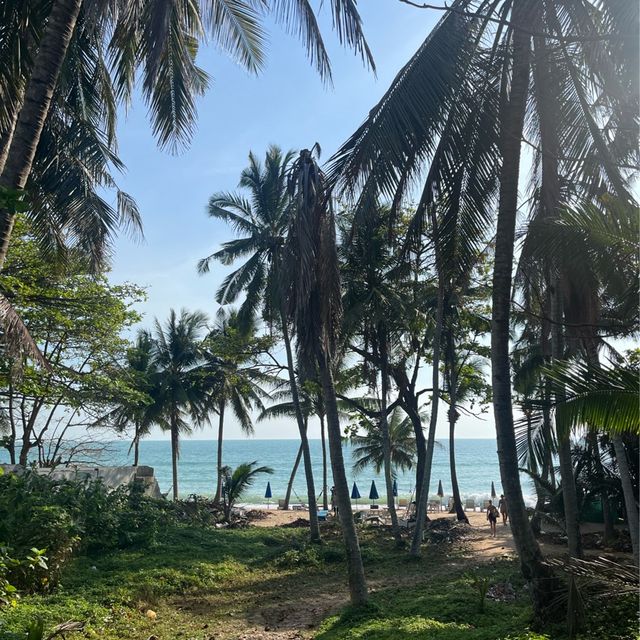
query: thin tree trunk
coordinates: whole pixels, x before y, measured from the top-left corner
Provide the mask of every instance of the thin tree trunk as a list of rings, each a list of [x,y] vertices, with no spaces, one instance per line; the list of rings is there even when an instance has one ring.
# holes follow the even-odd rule
[[[569,555],[578,558],[582,557],[582,550],[576,485],[572,462],[570,433],[561,434],[556,423],[556,428],[558,443],[558,455],[562,486],[563,503]],[[563,339],[563,316],[560,283],[560,278],[556,275],[551,293],[552,299],[552,359],[556,361],[561,360],[564,352]],[[564,388],[556,384],[554,388],[555,403],[562,403],[565,398]]]
[[[171,442],[172,464],[172,475],[173,485],[172,489],[174,501],[178,499],[178,467],[179,445],[178,423],[177,418],[174,412],[172,412],[171,419]]]
[[[530,61],[530,38],[519,26],[530,24],[530,7],[535,7],[535,2],[515,0],[510,20],[515,27],[513,33],[512,72],[510,94],[501,116],[501,150],[502,160],[499,179],[500,183],[493,280],[491,350],[493,402],[501,480],[508,504],[512,530],[524,577],[530,582],[535,616],[539,619],[543,618],[545,608],[551,601],[555,586],[550,569],[543,564],[543,557],[530,526],[521,489],[512,410],[509,332],[513,260],[518,200],[518,189],[520,161],[520,149],[527,101]]]
[[[317,358],[327,419],[327,427],[331,462],[335,491],[336,504],[346,550],[350,596],[353,605],[364,605],[367,601],[368,595],[366,582],[358,538],[351,506],[349,488],[346,477],[342,448],[342,439],[335,391],[331,371],[323,353],[321,349]]]
[[[312,465],[308,440],[306,423],[302,413],[295,374],[293,356],[284,307],[281,307],[281,317],[283,336],[285,347],[291,394],[301,439],[308,500],[310,528],[310,537],[313,542],[320,542],[321,538],[317,510],[317,503],[316,499]]]
[[[638,537],[639,527],[639,521],[638,506],[635,499],[633,482],[630,471],[624,443],[620,435],[613,435],[612,438],[621,480],[627,516],[627,521],[632,544],[634,559],[636,566],[638,566],[640,557],[640,553]]]
[[[31,76],[26,86],[23,106],[20,111],[3,170],[0,176],[0,187],[11,190],[20,190],[24,188],[31,171],[36,151],[47,116],[60,73],[82,4],[82,0],[55,0],[48,18],[46,27],[35,59]],[[0,271],[4,265],[15,220],[15,214],[6,209],[0,209]]]
[[[133,444],[134,446],[134,459],[133,466],[138,466],[139,462],[139,451],[140,437],[138,433],[136,433]]]
[[[293,485],[302,456],[303,450],[302,443],[299,448],[290,476],[287,487],[283,508],[284,510],[288,510],[290,502]]]
[[[383,453],[383,463],[386,491],[387,507],[390,515],[393,535],[398,545],[402,544],[402,539],[395,506],[395,500],[393,494],[393,485],[391,451],[391,444],[387,412],[388,398],[389,375],[388,370],[388,352],[387,347],[386,332],[379,331],[379,343],[382,368],[381,375],[382,379],[381,386],[381,404],[380,427],[382,435]]]
[[[319,414],[321,433],[322,459],[323,469],[322,489],[323,493],[323,510],[329,510],[328,493],[327,491],[328,487],[328,480],[327,457],[325,431],[325,417],[324,413]]]
[[[458,418],[458,414],[456,410],[457,394],[457,378],[455,348],[452,337],[449,336],[448,362],[450,407],[448,412],[449,424],[449,449],[451,480],[453,497],[454,501],[453,510],[456,514],[458,521],[463,521],[469,524],[469,521],[464,511],[461,500],[457,477],[455,453],[455,426]]]
[[[19,113],[22,103],[24,92],[20,91],[21,97],[15,100],[10,121],[7,127],[0,137],[0,176],[4,170],[11,143],[17,123]]]
[[[222,488],[223,448],[224,424],[225,406],[225,402],[221,401],[219,407],[219,419],[217,441],[217,477],[216,492],[214,498],[214,503],[219,504],[221,498]]]
[[[427,442],[424,470],[417,501],[416,516],[416,524],[411,546],[410,554],[415,557],[419,556],[420,552],[427,512],[427,505],[437,422],[439,398],[439,383],[440,349],[443,325],[444,301],[443,288],[439,286],[436,316],[436,322],[433,346],[432,369],[432,397],[430,421]],[[437,229],[434,223],[434,233],[437,237]],[[436,237],[433,242],[437,243]]]

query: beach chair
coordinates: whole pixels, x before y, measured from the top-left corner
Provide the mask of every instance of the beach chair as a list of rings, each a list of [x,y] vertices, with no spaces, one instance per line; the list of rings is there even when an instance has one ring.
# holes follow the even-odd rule
[[[427,506],[427,511],[429,512],[434,511],[438,511],[439,509],[439,502],[434,500],[429,500]]]
[[[447,511],[449,512],[453,510],[454,506],[454,500],[453,496],[451,496],[448,498],[447,505]]]
[[[285,506],[286,502],[284,499],[279,499],[278,501],[278,505],[277,509],[280,510],[285,510]]]
[[[481,508],[481,512],[483,512],[487,510],[489,506],[490,500],[484,500],[483,504]]]
[[[476,506],[475,501],[474,499],[466,499],[464,509],[465,511],[470,510],[475,511]]]
[[[407,509],[408,505],[408,499],[404,498],[400,498],[398,502],[398,508],[400,509],[405,508],[403,509]]]
[[[317,515],[318,513],[318,521],[326,521],[329,512],[327,510],[321,509],[323,510],[318,510]]]

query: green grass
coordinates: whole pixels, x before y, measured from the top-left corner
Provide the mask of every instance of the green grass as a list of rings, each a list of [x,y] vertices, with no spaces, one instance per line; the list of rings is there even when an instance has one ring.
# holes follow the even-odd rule
[[[297,629],[306,636],[327,640],[428,640],[537,640],[562,638],[561,625],[541,636],[529,631],[530,606],[516,563],[504,561],[474,566],[450,548],[429,547],[421,560],[411,561],[379,529],[362,532],[363,557],[371,591],[371,604],[362,611],[343,607],[348,600],[343,556],[338,531],[329,530],[321,547],[307,544],[305,530],[255,528],[231,531],[172,526],[154,548],[122,551],[76,559],[64,573],[61,586],[52,595],[24,596],[17,607],[0,610],[0,639],[23,637],[29,622],[41,616],[49,627],[66,620],[85,621],[85,632],[67,635],[67,639],[96,638],[107,640],[145,640],[155,634],[160,640],[232,638],[255,629]],[[625,608],[612,614],[618,621],[613,623],[602,611],[582,638],[623,639],[633,627],[633,609]],[[488,578],[491,583],[510,581],[516,592],[516,600],[508,603],[487,601],[484,613],[479,613],[478,593],[472,576]],[[146,616],[149,608],[158,614],[154,621]]]

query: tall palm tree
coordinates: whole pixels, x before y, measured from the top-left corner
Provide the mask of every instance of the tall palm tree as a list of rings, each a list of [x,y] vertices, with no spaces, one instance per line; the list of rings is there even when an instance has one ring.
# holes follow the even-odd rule
[[[167,426],[171,436],[173,499],[177,499],[179,494],[178,475],[179,442],[181,433],[188,433],[191,429],[187,419],[198,425],[203,424],[208,418],[210,394],[210,381],[207,376],[203,376],[200,368],[203,358],[201,340],[208,321],[206,314],[198,311],[190,312],[184,309],[178,315],[172,308],[164,325],[156,319],[154,324],[153,343],[154,394],[152,408],[154,422]]]
[[[244,433],[251,436],[254,432],[251,411],[264,409],[262,399],[269,396],[259,385],[262,376],[254,363],[258,346],[255,334],[255,326],[240,328],[237,312],[232,310],[229,312],[219,313],[216,324],[203,343],[203,363],[200,370],[212,376],[213,387],[212,392],[214,405],[218,414],[217,463],[217,481],[214,502],[220,502],[223,480],[223,450],[225,413],[229,407]]]
[[[415,438],[411,421],[402,410],[396,407],[392,412],[388,421],[388,425],[391,455],[392,476],[396,477],[396,470],[407,471],[411,470],[415,463],[416,452],[415,447]],[[372,466],[378,475],[384,468],[385,454],[385,446],[379,425],[367,420],[363,425],[366,433],[357,433],[349,437],[354,448],[352,454],[354,461],[353,468],[355,472],[363,471]]]
[[[289,189],[292,199],[292,212],[285,253],[287,261],[283,276],[288,313],[295,331],[299,359],[305,371],[316,372],[321,384],[327,419],[327,427],[336,501],[346,550],[351,601],[355,605],[365,604],[368,595],[358,538],[354,522],[344,464],[339,414],[333,375],[342,309],[340,290],[340,278],[336,242],[335,220],[325,179],[309,149],[301,151],[290,172]]]
[[[239,186],[249,192],[250,199],[234,193],[219,193],[211,197],[208,212],[210,216],[228,222],[241,237],[223,244],[221,249],[198,263],[199,273],[206,273],[213,258],[228,265],[248,255],[246,262],[226,277],[216,294],[217,301],[223,305],[234,302],[244,292],[245,298],[238,311],[238,320],[241,326],[250,324],[260,310],[268,324],[278,323],[284,342],[289,386],[302,446],[310,517],[310,536],[317,542],[320,537],[313,472],[305,419],[301,406],[300,394],[283,292],[281,274],[291,203],[287,190],[287,172],[294,155],[291,151],[283,154],[279,148],[271,146],[266,153],[264,165],[250,152],[249,165],[242,173]]]
[[[249,71],[256,73],[264,64],[264,32],[261,22],[264,8],[273,13],[276,19],[301,37],[311,60],[323,78],[330,82],[331,68],[314,12],[307,0],[271,3],[259,8],[250,0],[205,0],[195,3],[159,3],[154,0],[94,3],[87,0],[53,0],[49,13],[34,11],[29,20],[23,19],[24,4],[10,0],[2,7],[8,23],[19,31],[18,38],[9,30],[0,30],[0,62],[4,63],[0,81],[13,93],[2,107],[6,127],[1,131],[3,167],[0,173],[0,188],[10,192],[22,191],[27,183],[64,62],[77,31],[77,24],[86,18],[94,27],[94,45],[101,59],[109,62],[103,72],[113,75],[117,98],[125,103],[130,101],[136,82],[141,79],[143,99],[148,103],[154,133],[160,145],[175,149],[192,137],[196,113],[195,100],[207,87],[208,75],[194,63],[199,44],[207,37]],[[373,60],[362,31],[361,21],[354,2],[331,0],[334,22],[339,39],[358,53],[373,68]],[[15,218],[10,209],[3,206],[0,210],[0,269],[5,260]],[[37,28],[29,27],[34,20]]]
[[[449,195],[460,179],[451,180],[452,173],[467,172],[459,208],[480,229],[490,221],[490,202],[498,197],[492,315],[492,376],[494,411],[503,486],[510,506],[514,536],[525,576],[532,582],[536,616],[550,599],[552,582],[528,523],[518,477],[510,385],[509,334],[513,254],[518,203],[519,164],[522,139],[531,133],[524,128],[527,108],[537,105],[531,82],[533,65],[545,65],[548,60],[561,61],[562,83],[548,83],[550,91],[562,86],[558,101],[563,107],[561,156],[566,172],[583,193],[592,195],[610,189],[629,197],[620,166],[637,155],[621,137],[606,138],[601,124],[607,118],[636,132],[638,123],[628,116],[638,103],[634,55],[625,44],[626,22],[638,14],[637,6],[597,3],[586,0],[491,2],[460,1],[443,9],[446,13],[362,125],[339,151],[332,165],[333,179],[352,189],[361,188],[360,202],[382,194],[398,204],[426,164],[431,162],[420,202],[428,204],[436,193]],[[531,54],[534,36],[548,41],[551,55]],[[595,100],[589,90],[595,85],[601,88]],[[535,136],[537,119],[528,119]]]

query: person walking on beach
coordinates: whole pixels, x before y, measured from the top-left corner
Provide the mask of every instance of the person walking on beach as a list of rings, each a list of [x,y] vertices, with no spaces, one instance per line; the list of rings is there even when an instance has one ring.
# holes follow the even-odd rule
[[[504,495],[501,495],[498,505],[498,508],[502,517],[504,527],[507,525],[508,513],[507,505],[507,501]]]
[[[496,537],[496,525],[498,516],[498,512],[497,508],[493,505],[492,501],[489,501],[487,509],[487,520],[489,521],[491,530],[492,537]]]

